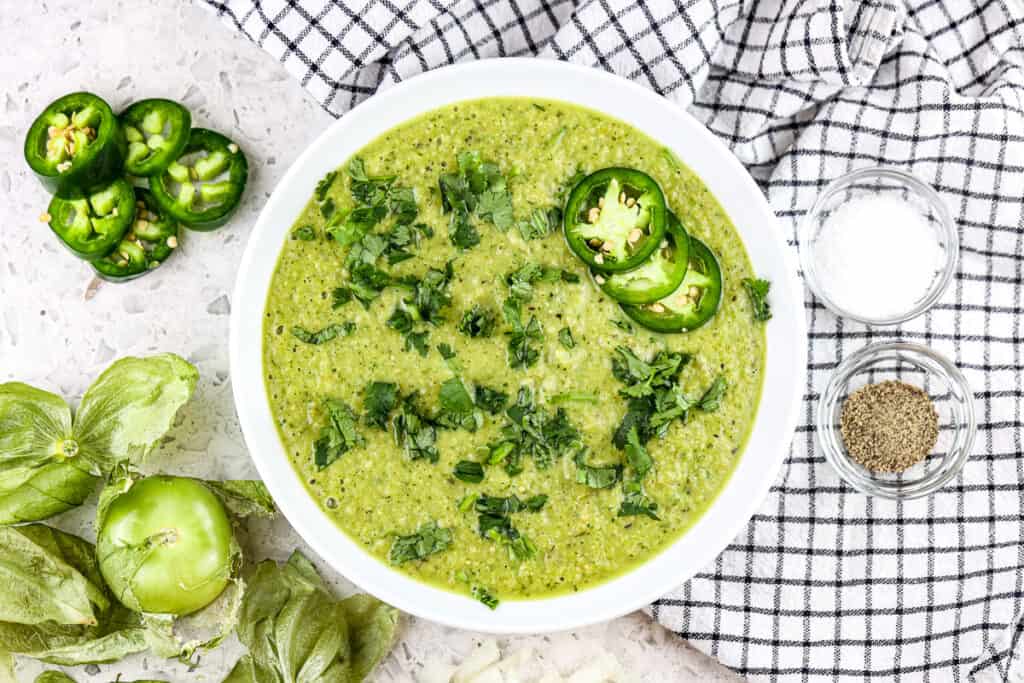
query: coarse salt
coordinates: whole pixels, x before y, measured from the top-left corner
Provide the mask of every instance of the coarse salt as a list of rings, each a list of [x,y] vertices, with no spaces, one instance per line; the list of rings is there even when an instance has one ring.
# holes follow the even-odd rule
[[[894,196],[880,195],[865,195],[853,199],[841,206],[826,219],[815,241],[813,252],[816,278],[824,294],[838,307],[857,317],[870,319],[893,318],[908,312],[927,295],[939,269],[943,252],[934,229],[923,214],[910,203]]]

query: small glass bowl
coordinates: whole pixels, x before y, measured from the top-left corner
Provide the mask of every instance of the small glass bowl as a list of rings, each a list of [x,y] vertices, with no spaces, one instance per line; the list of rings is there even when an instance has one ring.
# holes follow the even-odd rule
[[[816,297],[838,316],[871,325],[885,326],[899,324],[922,314],[938,301],[950,283],[956,270],[959,250],[959,239],[956,225],[947,207],[932,187],[909,173],[895,168],[879,166],[860,169],[840,177],[828,185],[802,220],[798,233],[800,260],[805,280]],[[942,252],[942,261],[926,294],[918,300],[911,309],[890,317],[869,318],[843,309],[824,290],[817,275],[815,253],[815,244],[827,219],[845,204],[868,195],[887,195],[898,197],[919,212],[936,233],[937,242]],[[877,247],[884,249],[884,244]]]
[[[976,431],[973,395],[963,374],[949,361],[929,348],[916,344],[897,342],[872,344],[853,353],[837,366],[819,403],[817,414],[817,439],[828,461],[845,481],[861,492],[890,499],[909,499],[931,494],[959,473],[971,453]],[[844,445],[840,429],[840,419],[843,402],[854,391],[864,386],[887,380],[897,380],[919,387],[928,393],[935,406],[939,420],[939,435],[935,447],[923,461],[900,473],[879,473],[868,470],[852,459]]]

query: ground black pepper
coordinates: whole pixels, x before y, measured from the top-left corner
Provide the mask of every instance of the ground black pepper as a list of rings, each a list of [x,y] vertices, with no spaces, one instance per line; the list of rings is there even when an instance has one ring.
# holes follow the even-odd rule
[[[938,415],[934,405],[926,392],[918,387],[900,381],[885,381],[863,387],[853,392],[844,402],[841,411],[840,424],[843,440],[852,459],[868,469],[877,472],[901,472],[923,460],[934,447],[938,436]]]

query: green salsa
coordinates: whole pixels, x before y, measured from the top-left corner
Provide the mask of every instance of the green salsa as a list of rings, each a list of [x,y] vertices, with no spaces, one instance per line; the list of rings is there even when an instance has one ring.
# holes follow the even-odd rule
[[[522,99],[488,99],[454,104],[418,117],[382,135],[358,153],[369,176],[395,176],[394,185],[415,190],[417,226],[428,226],[411,256],[392,265],[382,256],[378,266],[396,280],[451,266],[450,303],[440,306],[429,322],[415,322],[426,356],[387,320],[411,296],[409,286],[389,286],[367,304],[336,299],[335,290],[345,283],[347,246],[328,238],[330,215],[346,216],[356,206],[347,165],[319,189],[289,232],[269,292],[265,311],[264,352],[267,392],[285,450],[316,501],[347,535],[383,562],[430,584],[461,592],[486,590],[503,599],[528,599],[581,590],[614,577],[657,555],[697,521],[725,484],[740,456],[756,413],[762,385],[765,341],[763,327],[755,322],[740,280],[755,277],[743,244],[729,218],[700,179],[657,142],[623,122],[589,110],[557,102]],[[505,218],[469,216],[480,243],[458,250],[449,236],[453,213],[446,213],[438,178],[456,171],[456,155],[469,150],[496,164],[507,183],[516,222],[563,204],[571,178],[609,166],[640,168],[660,183],[667,204],[689,232],[716,253],[723,274],[722,306],[707,325],[685,334],[658,334],[640,327],[594,284],[584,264],[567,247],[559,224],[546,236],[529,239]],[[716,411],[692,410],[645,444],[655,464],[643,481],[644,495],[657,502],[657,517],[619,514],[624,487],[593,488],[579,481],[575,457],[563,454],[543,469],[527,456],[514,477],[500,464],[488,464],[488,445],[500,441],[505,416],[478,409],[468,428],[437,428],[435,458],[412,459],[394,439],[396,408],[373,424],[367,420],[363,390],[373,381],[397,384],[399,397],[418,391],[418,409],[427,417],[439,411],[441,387],[457,373],[470,395],[478,385],[506,393],[511,405],[524,385],[551,415],[560,407],[587,446],[586,466],[622,466],[625,454],[611,440],[628,407],[611,365],[618,346],[648,361],[661,349],[693,355],[676,380],[684,395],[697,398],[720,376],[728,387]],[[511,291],[505,275],[533,263],[564,275],[532,283],[532,297],[520,304],[523,324],[535,317],[540,333],[528,342],[537,354],[531,363],[510,363],[510,327],[501,310]],[[508,515],[517,532],[533,545],[528,557],[516,556],[504,544],[479,533],[473,496],[514,496],[522,501],[546,494],[544,506]],[[436,523],[446,541],[421,558],[395,563],[395,541]],[[358,439],[319,443],[335,412],[325,407],[325,398],[347,405]],[[475,307],[492,315],[491,334],[472,336],[462,318]],[[392,211],[372,229],[385,234],[396,219]],[[416,555],[411,541],[402,548]]]

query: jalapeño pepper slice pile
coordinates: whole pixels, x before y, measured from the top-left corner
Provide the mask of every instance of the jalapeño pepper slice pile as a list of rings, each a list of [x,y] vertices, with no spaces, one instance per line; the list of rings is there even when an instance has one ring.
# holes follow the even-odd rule
[[[48,208],[50,228],[70,251],[81,258],[92,261],[101,258],[112,252],[126,234],[135,214],[135,197],[133,187],[124,178],[118,178],[107,183],[96,186],[85,192],[78,190],[69,193],[66,197],[54,196]]]
[[[112,179],[120,174],[126,150],[126,142],[118,120],[107,103],[96,95],[86,92],[67,94],[48,105],[32,124],[25,138],[24,155],[27,163],[48,190],[62,194],[68,194],[82,188],[89,188]]]
[[[135,188],[135,214],[129,230],[112,253],[91,263],[99,278],[114,282],[123,282],[142,276],[158,267],[167,260],[178,246],[179,224],[164,212],[155,201],[149,191],[141,188]]]
[[[207,129],[194,128],[181,155],[167,166],[166,171],[150,178],[150,187],[157,202],[170,216],[189,228],[202,231],[212,230],[223,225],[239,203],[247,181],[248,167],[246,158],[237,145],[225,136]]]
[[[667,215],[667,228],[662,242],[649,258],[635,269],[623,272],[607,274],[595,273],[595,281],[605,293],[620,303],[633,304],[652,303],[668,295],[677,289],[687,271],[689,260],[689,237],[676,215],[669,211]]]
[[[122,113],[120,118],[128,144],[128,150],[124,165],[127,173],[138,176],[151,176],[163,171],[180,156],[188,142],[191,128],[191,115],[185,107],[171,100],[155,98],[137,101]]]
[[[685,332],[698,328],[707,322],[717,311],[722,296],[722,280],[721,271],[716,258],[709,248],[697,239],[690,237],[689,265],[683,280],[675,291],[654,303],[640,305],[622,304],[623,311],[631,318],[647,328],[661,332]]]
[[[606,168],[588,176],[578,183],[569,195],[564,212],[564,229],[567,242],[576,255],[594,269],[605,272],[617,272],[630,270],[638,266],[657,249],[662,240],[666,225],[666,203],[660,187],[649,175],[638,170],[625,168]]]

